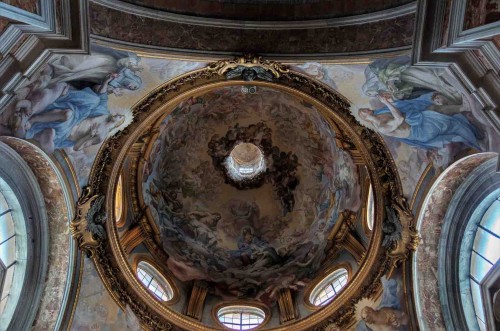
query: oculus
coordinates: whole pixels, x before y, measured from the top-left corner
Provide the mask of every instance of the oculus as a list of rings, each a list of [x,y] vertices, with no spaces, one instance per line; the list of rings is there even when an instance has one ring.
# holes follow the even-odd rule
[[[262,151],[255,145],[251,143],[240,143],[234,147],[230,154],[226,159],[225,163],[229,176],[234,180],[242,180],[255,177],[265,170],[266,165]]]
[[[259,326],[263,323],[266,318],[266,313],[261,309],[253,306],[241,305],[232,305],[220,308],[217,312],[217,318],[220,323],[227,328],[234,330],[250,330],[255,328]]]
[[[337,269],[328,275],[321,281],[316,285],[312,291],[309,299],[312,304],[316,306],[324,306],[335,298],[340,291],[344,288],[348,281],[348,272],[345,268]]]
[[[172,288],[167,280],[161,274],[158,270],[148,263],[144,261],[140,261],[137,266],[136,274],[140,282],[160,301],[166,302],[172,300],[174,296]]]

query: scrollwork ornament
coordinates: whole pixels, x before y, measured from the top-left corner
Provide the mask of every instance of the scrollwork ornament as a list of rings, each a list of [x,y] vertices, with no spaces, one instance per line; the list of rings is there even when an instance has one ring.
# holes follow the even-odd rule
[[[252,81],[258,78],[262,80],[271,81],[278,78],[283,74],[289,72],[288,67],[277,62],[268,60],[264,60],[260,57],[254,56],[248,53],[247,55],[236,58],[232,60],[222,60],[209,65],[209,69],[221,76],[225,75],[227,79],[232,79],[240,76],[243,80]]]
[[[396,264],[407,259],[410,253],[416,250],[419,240],[419,236],[417,231],[414,226],[414,218],[405,197],[399,196],[394,199],[390,208],[388,208],[392,215],[393,221],[399,221],[398,230],[400,232],[397,239],[394,243],[389,252],[390,257],[393,259],[393,264]]]
[[[103,204],[105,200],[104,196],[96,194],[92,194],[90,187],[86,187],[83,191],[81,196],[77,203],[76,213],[74,218],[70,225],[70,229],[73,236],[77,242],[80,249],[85,252],[88,256],[92,256],[99,244],[99,241],[106,239],[106,234],[104,226],[106,220],[106,216]]]
[[[71,230],[81,250],[92,256],[105,287],[122,308],[129,306],[144,328],[155,330],[210,330],[208,326],[203,326],[168,310],[168,308],[151,301],[144,289],[138,289],[137,281],[132,273],[120,248],[114,222],[106,222],[106,215],[114,215],[111,209],[113,198],[110,193],[126,156],[126,152],[146,131],[155,129],[154,123],[158,123],[168,110],[169,103],[175,97],[187,98],[198,93],[210,83],[211,89],[232,84],[227,74],[233,72],[235,79],[243,76],[243,69],[250,69],[256,73],[252,84],[278,88],[291,93],[297,93],[317,104],[330,122],[334,122],[344,136],[349,138],[348,142],[356,147],[360,152],[372,179],[377,200],[377,222],[382,222],[385,213],[387,224],[396,222],[401,228],[383,234],[383,224],[376,223],[372,236],[374,244],[371,248],[375,253],[364,258],[362,263],[370,261],[353,281],[354,287],[348,286],[331,305],[337,308],[328,306],[303,319],[277,328],[277,330],[321,330],[331,324],[343,328],[352,323],[355,312],[354,305],[363,298],[373,297],[381,288],[380,278],[392,270],[396,264],[405,259],[418,243],[418,235],[415,229],[413,216],[404,198],[394,162],[380,135],[360,124],[350,112],[348,101],[324,84],[309,78],[279,63],[265,60],[259,57],[246,56],[226,61],[219,61],[170,81],[158,88],[132,108],[133,122],[124,130],[107,139],[99,151],[91,172],[88,187],[84,189],[77,203],[75,217],[71,224]],[[144,204],[134,202],[135,214],[142,225]],[[154,230],[144,232],[152,237],[145,240],[147,247],[154,246]],[[272,74],[272,80],[264,79]],[[138,152],[136,157],[145,157]],[[243,84],[240,80],[233,84]],[[343,227],[343,232],[350,230]]]

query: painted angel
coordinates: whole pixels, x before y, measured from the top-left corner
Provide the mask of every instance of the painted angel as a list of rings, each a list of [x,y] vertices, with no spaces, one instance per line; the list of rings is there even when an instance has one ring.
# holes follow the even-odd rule
[[[399,287],[398,281],[394,279],[387,280],[384,276],[381,280],[383,288],[382,298],[377,308],[374,308],[375,304],[366,303],[364,304],[358,304],[357,310],[360,320],[356,327],[356,331],[398,331],[407,330],[407,326],[409,321],[406,313],[401,310],[400,302],[398,297]]]

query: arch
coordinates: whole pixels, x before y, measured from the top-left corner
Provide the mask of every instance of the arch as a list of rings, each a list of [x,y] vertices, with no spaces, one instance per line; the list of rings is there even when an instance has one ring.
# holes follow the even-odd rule
[[[69,220],[73,215],[73,198],[63,176],[52,159],[37,147],[26,141],[11,137],[0,137],[0,153],[4,167],[0,168],[0,174],[17,193],[26,223],[27,231],[30,235],[27,245],[27,270],[20,301],[16,308],[16,317],[9,326],[8,330],[20,330],[32,327],[42,329],[56,329],[71,322],[73,307],[76,302],[78,294],[79,269],[81,265],[81,254],[77,249],[67,230]]]
[[[469,204],[464,204],[462,199],[462,205],[452,204],[459,192],[472,192],[464,183],[473,172],[480,172],[483,166],[490,170],[484,170],[490,173],[494,173],[494,166],[498,153],[480,153],[463,158],[454,163],[437,178],[425,198],[417,220],[417,229],[421,236],[421,243],[413,256],[412,263],[412,278],[415,290],[414,295],[416,312],[420,330],[448,329],[450,318],[450,314],[445,311],[449,307],[443,302],[449,302],[444,296],[445,286],[459,286],[443,280],[443,261],[453,262],[458,256],[449,256],[450,251],[455,255],[453,251],[456,247],[446,247],[446,237],[453,237],[452,233],[463,233],[456,221],[452,227],[451,214],[458,215],[458,210],[465,212],[462,208],[466,205],[471,206],[472,200],[469,200]],[[457,287],[453,290],[448,287],[447,292],[452,295],[460,295]],[[458,328],[452,326],[451,329],[462,329],[465,324],[456,324]],[[441,237],[435,234],[443,234]],[[449,269],[447,273],[453,273]],[[474,198],[469,194],[470,199]]]
[[[496,173],[496,159],[490,159],[474,169],[460,185],[450,202],[443,221],[442,232],[447,234],[440,237],[438,261],[439,292],[444,321],[447,328],[456,329],[467,325],[468,330],[480,330],[476,317],[472,296],[470,278],[470,263],[473,253],[473,247],[479,224],[484,214],[500,193],[500,173]]]
[[[0,157],[2,161],[2,167],[0,167],[0,177],[11,190],[12,194],[19,203],[19,210],[22,214],[21,218],[24,223],[26,234],[30,233],[30,240],[26,240],[25,254],[26,259],[23,264],[25,277],[21,277],[13,282],[11,289],[12,305],[8,303],[0,319],[1,330],[21,330],[28,329],[34,320],[40,304],[48,261],[48,222],[44,198],[35,176],[27,164],[16,151],[0,141]]]

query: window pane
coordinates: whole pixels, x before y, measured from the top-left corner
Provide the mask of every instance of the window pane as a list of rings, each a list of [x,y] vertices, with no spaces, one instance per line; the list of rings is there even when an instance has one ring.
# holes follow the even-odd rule
[[[498,235],[500,235],[500,201],[497,200],[489,207],[482,219],[481,224],[483,226],[492,232]]]
[[[473,301],[476,313],[476,314],[480,319],[484,321],[485,318],[483,304],[481,297],[480,286],[475,281],[471,280],[470,282]]]
[[[219,320],[222,324],[231,329],[238,330],[249,330],[254,328],[261,324],[264,320],[265,313],[260,309],[255,307],[247,306],[228,306],[220,309],[217,314]]]
[[[326,304],[330,302],[341,290],[347,283],[348,278],[348,274],[346,269],[342,268],[336,270],[327,276],[315,287],[311,293],[310,302],[317,306],[321,306]]]
[[[493,265],[483,258],[474,252],[472,252],[471,261],[471,267],[470,272],[473,277],[479,282],[481,282],[482,281],[484,277],[492,267]]]
[[[8,213],[3,215],[4,216],[0,216],[0,242],[2,242],[13,235],[14,235],[15,231],[14,225],[11,213],[9,211]]]
[[[473,247],[475,251],[476,251],[494,265],[500,256],[500,239],[494,236],[481,228],[478,228],[474,242],[474,246]]]
[[[137,277],[150,292],[161,301],[170,301],[173,297],[173,292],[171,287],[167,280],[151,265],[143,261],[138,263],[137,272]]]
[[[0,246],[0,258],[4,264],[4,265],[8,267],[11,264],[16,260],[16,249],[15,245],[16,237],[14,236],[5,242],[1,245]]]
[[[369,229],[369,230],[373,230],[374,214],[374,209],[373,190],[371,185],[370,185],[368,193],[367,202],[367,216],[366,214],[367,220],[367,225]]]
[[[115,198],[115,212],[116,222],[120,222],[122,217],[123,207],[123,194],[122,177],[120,174],[118,181]]]
[[[479,326],[480,330],[483,331],[487,331],[487,328],[484,322],[478,318],[477,319]]]
[[[0,214],[5,211],[9,209],[9,207],[1,191],[0,192]]]
[[[4,299],[0,301],[0,315],[2,314],[8,299],[8,297],[4,298]]]

